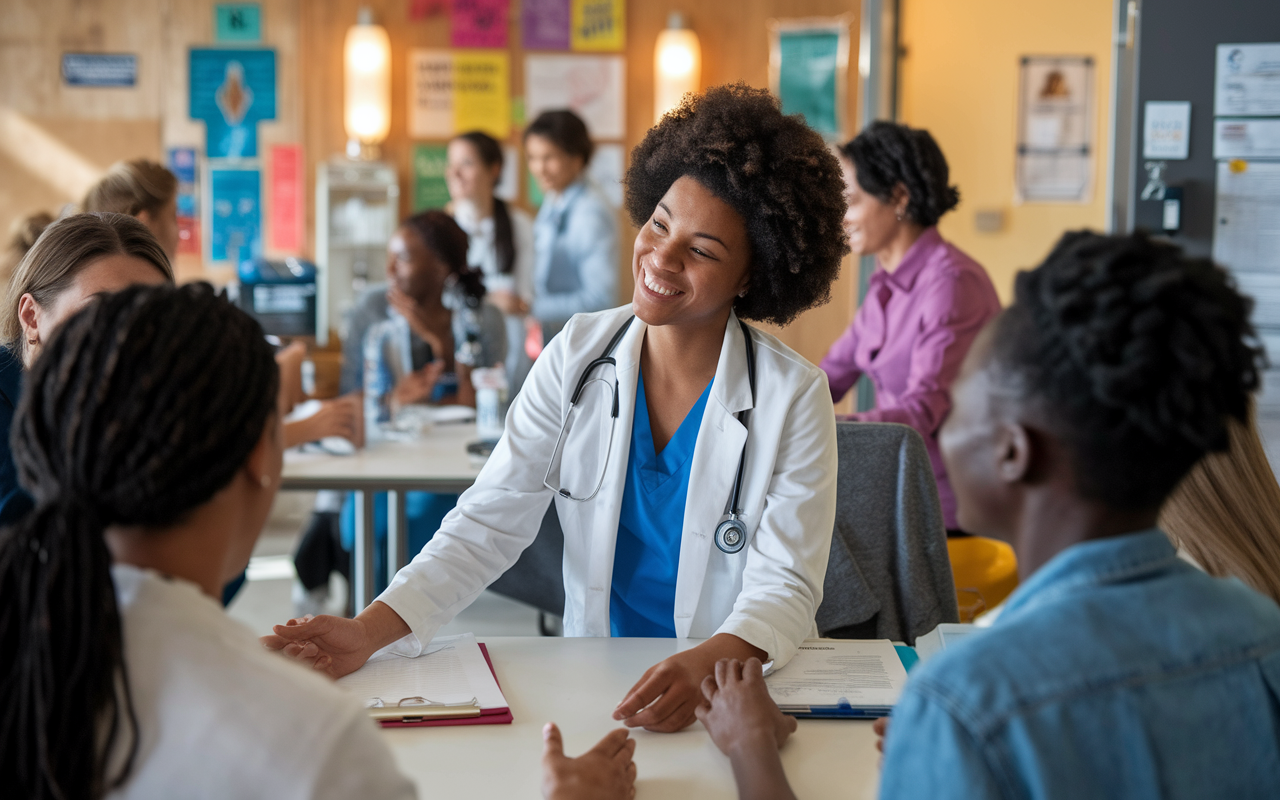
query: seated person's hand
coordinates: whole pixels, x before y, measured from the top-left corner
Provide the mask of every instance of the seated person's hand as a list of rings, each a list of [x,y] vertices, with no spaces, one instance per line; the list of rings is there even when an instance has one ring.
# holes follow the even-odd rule
[[[631,798],[635,796],[636,767],[633,761],[635,742],[624,729],[613,730],[582,756],[571,758],[564,755],[560,731],[554,723],[547,723],[543,731],[544,744],[543,765],[543,796],[549,800],[613,800],[617,798]]]
[[[398,406],[422,402],[429,400],[437,382],[443,373],[445,364],[443,360],[438,359],[417,370],[406,375],[397,383],[394,392],[394,400]]]
[[[489,290],[485,296],[485,301],[490,303],[503,313],[509,315],[523,315],[528,313],[530,309],[529,305],[515,293],[507,290]]]
[[[273,626],[274,633],[260,638],[261,644],[268,649],[281,651],[286,655],[336,679],[354,671],[364,664],[377,648],[370,645],[363,621],[328,615],[308,616],[299,619],[290,619],[286,624]]]
[[[782,713],[769,695],[764,679],[762,664],[758,659],[752,658],[743,663],[737,660],[723,659],[716,663],[714,676],[707,676],[700,687],[708,705],[696,708],[696,714],[719,749],[727,755],[744,755],[764,749],[778,750],[798,725],[795,719]]]
[[[885,738],[889,729],[890,717],[881,717],[876,719],[873,725],[873,730],[877,737],[876,745],[877,751],[881,754],[880,758],[882,764],[883,758]]]
[[[288,448],[306,442],[316,441],[331,436],[338,436],[346,439],[358,446],[362,443],[363,434],[361,394],[357,392],[323,402],[319,410],[310,417],[286,423],[285,432],[285,443]]]
[[[306,345],[299,341],[295,341],[275,353],[275,357],[280,377],[279,389],[282,412],[286,413],[307,399],[302,387],[301,366],[307,355]]]
[[[700,687],[703,677],[708,676],[714,666],[695,648],[677,653],[648,669],[613,713],[613,718],[632,728],[638,727],[657,732],[674,732],[691,725],[696,719],[694,711],[702,701]]]

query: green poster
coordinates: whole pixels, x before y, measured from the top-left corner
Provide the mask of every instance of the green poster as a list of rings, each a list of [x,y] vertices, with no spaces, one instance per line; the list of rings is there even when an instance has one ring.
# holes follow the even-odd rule
[[[445,179],[447,164],[447,150],[446,146],[417,144],[414,148],[413,157],[413,211],[419,211],[442,208],[449,202],[450,198]]]
[[[526,172],[526,185],[529,205],[535,208],[540,207],[543,201],[544,196],[537,181],[534,177],[531,172]]]
[[[840,32],[807,30],[803,31],[780,31],[779,36],[779,49],[778,90],[784,114],[802,114],[809,125],[829,140],[841,136],[837,106],[837,76],[840,65]]]
[[[215,42],[238,42],[243,43],[261,41],[261,11],[258,3],[223,3],[215,5]]]

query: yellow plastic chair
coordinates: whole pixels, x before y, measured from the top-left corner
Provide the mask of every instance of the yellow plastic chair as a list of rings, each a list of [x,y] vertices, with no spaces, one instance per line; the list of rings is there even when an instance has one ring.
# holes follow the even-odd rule
[[[1016,557],[1012,548],[1004,542],[977,536],[948,537],[947,544],[956,589],[960,622],[972,622],[976,616],[999,605],[1018,585]]]

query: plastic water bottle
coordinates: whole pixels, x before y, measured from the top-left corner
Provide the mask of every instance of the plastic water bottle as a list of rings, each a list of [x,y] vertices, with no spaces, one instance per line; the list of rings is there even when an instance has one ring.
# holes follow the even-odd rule
[[[476,391],[476,419],[478,436],[482,441],[495,442],[501,438],[504,428],[504,420],[508,403],[507,395],[508,387],[505,371],[502,367],[472,369],[471,378]]]
[[[363,342],[364,402],[365,436],[367,443],[381,439],[394,420],[394,392],[397,382],[403,373],[402,348],[399,340],[401,331],[393,318],[372,324],[367,331]]]

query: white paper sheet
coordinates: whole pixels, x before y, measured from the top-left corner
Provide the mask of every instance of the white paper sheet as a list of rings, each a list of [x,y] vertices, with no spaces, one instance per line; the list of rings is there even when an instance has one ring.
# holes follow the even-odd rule
[[[507,708],[508,704],[472,634],[462,634],[457,636],[437,638],[431,642],[425,655],[409,658],[385,652],[375,655],[358,671],[337,680],[339,686],[357,695],[366,703],[380,697],[387,706],[395,705],[404,698],[419,697],[438,703],[450,704],[465,703],[474,699],[482,709]]]
[[[1214,159],[1280,159],[1280,119],[1217,119],[1214,126]]]
[[[886,707],[895,704],[907,680],[906,672],[892,643],[887,640],[805,640],[795,657],[784,667],[767,676],[766,681],[771,697],[781,706],[833,706],[846,703],[854,707]]]
[[[1215,78],[1215,116],[1280,116],[1280,43],[1253,44],[1221,44],[1217,46]]]
[[[1144,116],[1143,157],[1149,159],[1184,160],[1188,158],[1191,108],[1191,102],[1147,101],[1144,107]]]
[[[625,106],[624,61],[622,56],[554,55],[528,55],[525,64],[526,114],[530,122],[542,111],[569,108],[583,118],[592,139],[622,139],[625,134]]]

